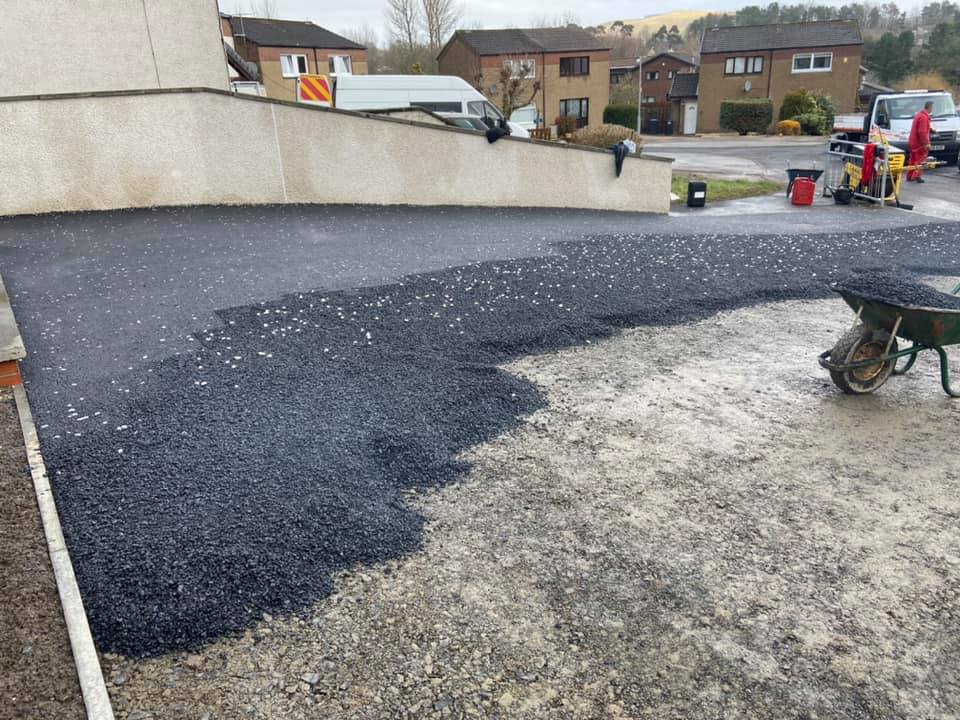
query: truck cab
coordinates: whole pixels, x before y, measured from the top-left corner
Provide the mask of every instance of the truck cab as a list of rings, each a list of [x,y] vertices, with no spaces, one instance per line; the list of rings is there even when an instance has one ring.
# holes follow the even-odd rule
[[[951,94],[941,91],[916,90],[893,94],[881,94],[874,98],[867,113],[862,118],[862,125],[853,128],[855,116],[838,116],[834,124],[840,139],[867,142],[880,134],[892,145],[908,151],[910,133],[914,116],[922,109],[927,101],[932,101],[934,105],[931,115],[931,156],[949,163],[956,163],[960,149],[960,120]]]

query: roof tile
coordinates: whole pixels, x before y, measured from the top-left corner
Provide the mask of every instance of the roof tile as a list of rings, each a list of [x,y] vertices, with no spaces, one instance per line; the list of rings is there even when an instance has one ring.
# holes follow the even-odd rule
[[[233,36],[244,36],[261,46],[336,49],[365,49],[364,46],[350,40],[308,21],[295,21],[235,16],[225,16],[229,20]]]
[[[552,52],[563,52],[609,50],[609,44],[581,28],[536,28],[530,29],[479,30],[461,30],[455,33],[475,49],[481,55],[495,55]]]
[[[714,53],[853,45],[862,45],[863,41],[856,21],[824,21],[716,28],[709,28],[704,34],[701,46],[701,53]]]

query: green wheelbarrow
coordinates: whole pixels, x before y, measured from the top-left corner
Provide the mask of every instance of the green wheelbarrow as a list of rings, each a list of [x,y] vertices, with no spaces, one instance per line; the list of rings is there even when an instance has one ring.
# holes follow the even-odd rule
[[[845,392],[851,394],[866,394],[877,390],[893,375],[905,375],[914,365],[919,353],[930,350],[939,355],[941,384],[945,392],[954,399],[960,397],[960,391],[952,390],[947,353],[943,347],[960,343],[960,304],[952,302],[953,308],[919,306],[895,300],[883,300],[846,288],[836,286],[832,287],[856,313],[856,319],[852,328],[840,338],[834,347],[819,355],[819,364],[829,372],[834,383]],[[898,337],[911,342],[910,347],[900,351],[897,341]],[[900,358],[909,358],[903,368],[896,368]],[[954,296],[960,293],[960,284],[952,290]]]

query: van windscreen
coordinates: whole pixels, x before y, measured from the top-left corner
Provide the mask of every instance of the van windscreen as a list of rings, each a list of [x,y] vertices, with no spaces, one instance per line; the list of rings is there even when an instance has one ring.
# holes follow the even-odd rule
[[[956,115],[956,109],[950,95],[945,94],[935,95],[914,94],[887,99],[891,119],[912,119],[916,113],[923,109],[925,102],[932,101],[934,105],[931,115],[935,118],[951,117]]]
[[[458,113],[462,111],[462,106],[460,102],[449,102],[421,101],[411,100],[409,105],[418,107],[435,112],[453,112]]]

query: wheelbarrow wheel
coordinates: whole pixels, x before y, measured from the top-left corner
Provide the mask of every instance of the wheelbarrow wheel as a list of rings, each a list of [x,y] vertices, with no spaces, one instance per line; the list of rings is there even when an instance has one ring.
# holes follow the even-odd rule
[[[889,342],[889,353],[896,353],[898,349],[896,339],[891,337],[888,331],[860,324],[850,330],[838,340],[830,355],[831,362],[840,365],[861,362],[884,357]],[[891,375],[896,364],[896,360],[889,360],[846,371],[829,371],[835,385],[848,394],[865,394],[875,391],[884,384]]]

